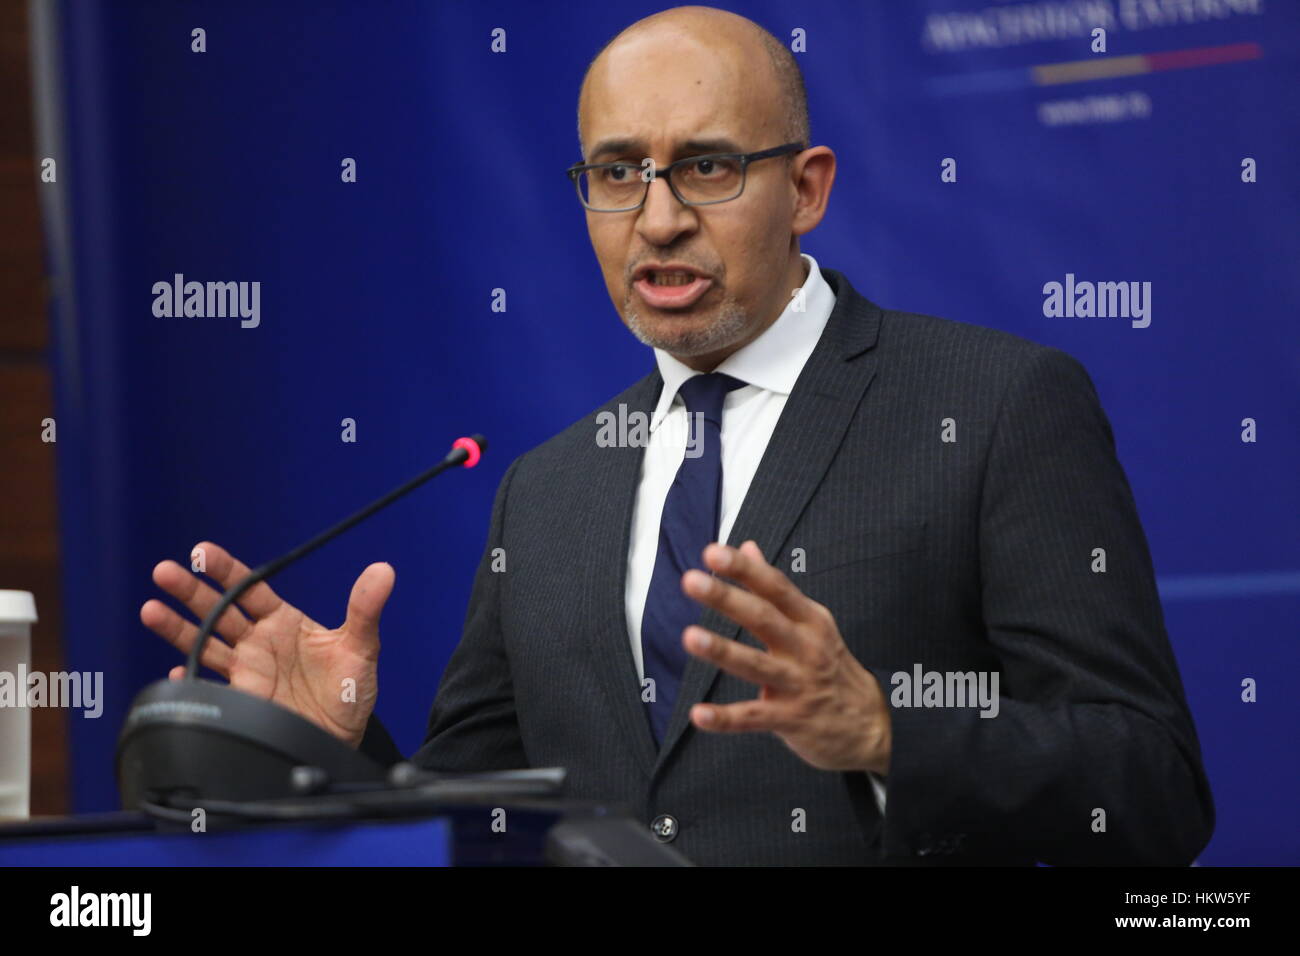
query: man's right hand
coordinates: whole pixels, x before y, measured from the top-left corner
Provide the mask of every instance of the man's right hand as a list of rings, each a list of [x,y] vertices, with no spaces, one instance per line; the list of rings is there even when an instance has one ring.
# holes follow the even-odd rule
[[[373,563],[362,572],[352,588],[345,622],[334,630],[327,629],[278,597],[266,582],[259,582],[223,613],[204,647],[201,663],[227,678],[231,686],[293,710],[354,747],[359,745],[377,697],[377,660],[380,646],[378,630],[380,615],[395,583],[395,570],[388,563]],[[220,598],[220,593],[175,561],[165,560],[154,568],[153,581],[202,620]],[[142,623],[188,655],[200,629],[159,599],[150,599],[139,610]],[[226,590],[248,574],[250,569],[216,544],[204,541],[194,548],[203,552],[206,574]],[[184,666],[176,666],[169,675],[175,680],[184,675]]]

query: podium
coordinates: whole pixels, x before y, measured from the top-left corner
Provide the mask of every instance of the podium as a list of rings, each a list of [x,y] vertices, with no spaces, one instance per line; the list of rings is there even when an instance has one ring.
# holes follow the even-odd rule
[[[348,820],[327,819],[221,824],[200,832],[135,811],[24,821],[0,825],[0,867],[228,866],[691,866],[681,854],[655,840],[649,829],[618,808],[587,802],[545,799],[530,801],[487,801],[440,807],[436,810]]]

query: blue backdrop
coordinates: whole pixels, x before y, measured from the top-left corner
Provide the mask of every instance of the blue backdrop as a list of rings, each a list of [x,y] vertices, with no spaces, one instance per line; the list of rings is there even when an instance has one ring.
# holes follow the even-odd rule
[[[621,27],[662,7],[649,3],[63,3],[54,42],[37,53],[62,86],[41,152],[59,159],[59,183],[46,186],[58,354],[57,419],[68,668],[105,671],[104,717],[72,720],[76,810],[117,806],[111,757],[129,699],[179,658],[138,622],[154,564],[210,537],[254,565],[281,552],[441,457],[455,436],[481,430],[493,444],[478,470],[450,474],[281,575],[274,587],[324,624],[340,623],[352,580],[369,561],[392,561],[398,584],[384,616],[379,713],[408,753],[418,745],[437,680],[457,639],[496,484],[509,462],[647,372],[652,356],[625,331],[606,295],[565,167],[576,160],[575,99],[587,60]],[[1150,539],[1170,632],[1197,722],[1220,818],[1203,863],[1300,863],[1296,673],[1300,612],[1300,367],[1299,4],[1242,0],[1215,3],[879,1],[724,4],[787,39],[802,35],[814,141],[836,149],[840,167],[828,217],[803,247],[878,303],[1004,329],[1075,354],[1097,382]],[[179,273],[198,281],[260,281],[260,326],[242,329],[238,319],[155,317],[152,286]],[[1043,284],[1078,280],[1152,282],[1152,323],[1043,316]],[[1091,53],[1089,30],[1108,26],[1106,54]],[[1258,703],[1241,702],[1242,679],[1258,681]],[[1241,442],[1242,419],[1257,420],[1258,442]],[[357,160],[357,182],[340,181],[343,158]],[[340,441],[343,418],[357,421],[357,442]],[[1257,161],[1258,182],[1242,182],[1243,158]],[[957,182],[940,181],[943,159],[956,160]],[[191,52],[193,28],[206,30],[206,53]],[[505,30],[505,51],[491,50],[494,29]],[[505,290],[506,311],[492,311],[495,289]]]

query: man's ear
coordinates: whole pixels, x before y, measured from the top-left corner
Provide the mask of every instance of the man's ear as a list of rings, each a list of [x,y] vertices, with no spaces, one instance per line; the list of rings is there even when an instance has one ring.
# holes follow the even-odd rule
[[[817,146],[797,155],[791,172],[793,185],[796,191],[796,203],[792,224],[793,235],[801,236],[816,228],[824,216],[827,208],[836,170],[836,156],[829,147]]]

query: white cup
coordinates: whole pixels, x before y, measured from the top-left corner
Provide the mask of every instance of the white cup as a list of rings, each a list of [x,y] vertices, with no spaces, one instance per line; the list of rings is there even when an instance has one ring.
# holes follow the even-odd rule
[[[34,598],[30,591],[0,590],[0,817],[27,818],[30,812],[31,729],[30,710],[27,706],[25,677],[31,670],[31,626],[37,619]]]

